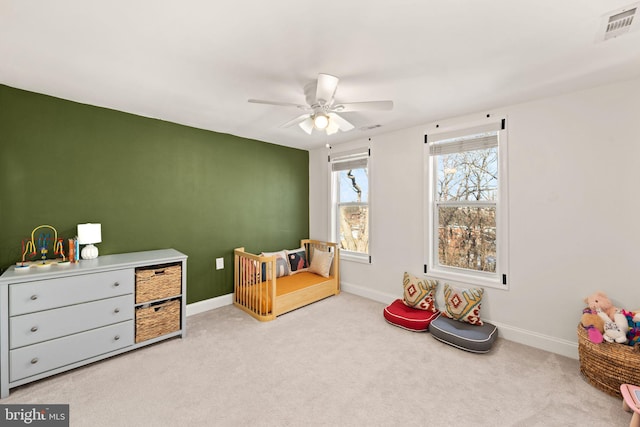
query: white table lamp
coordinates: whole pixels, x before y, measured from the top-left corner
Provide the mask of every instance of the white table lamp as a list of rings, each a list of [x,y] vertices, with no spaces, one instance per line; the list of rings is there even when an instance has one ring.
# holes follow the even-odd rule
[[[101,224],[87,223],[85,224],[78,224],[77,228],[78,244],[86,245],[81,252],[82,259],[93,259],[98,257],[98,249],[93,244],[101,242]]]

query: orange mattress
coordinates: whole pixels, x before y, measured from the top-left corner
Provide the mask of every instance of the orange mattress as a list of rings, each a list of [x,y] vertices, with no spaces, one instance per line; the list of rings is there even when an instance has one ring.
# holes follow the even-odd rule
[[[313,285],[325,282],[333,278],[332,277],[326,278],[314,273],[306,272],[302,272],[294,275],[284,276],[276,279],[276,296],[287,294]]]
[[[272,305],[270,295],[268,288],[268,282],[256,283],[243,291],[243,286],[240,286],[240,292],[236,297],[240,303],[255,311],[257,311],[264,315],[272,311]],[[276,297],[287,294],[318,284],[331,280],[333,277],[326,278],[314,273],[306,272],[302,272],[294,275],[284,276],[276,279]]]

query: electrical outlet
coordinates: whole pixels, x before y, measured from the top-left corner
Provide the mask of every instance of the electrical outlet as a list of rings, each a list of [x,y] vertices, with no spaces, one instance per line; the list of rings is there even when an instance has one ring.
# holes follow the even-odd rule
[[[216,270],[219,270],[224,269],[224,258],[216,258]]]

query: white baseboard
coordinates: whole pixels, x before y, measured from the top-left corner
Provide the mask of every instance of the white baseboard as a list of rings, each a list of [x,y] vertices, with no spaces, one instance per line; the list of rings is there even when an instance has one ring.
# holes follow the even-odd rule
[[[340,287],[342,291],[356,295],[379,302],[385,304],[389,304],[396,300],[400,296],[396,295],[387,294],[379,291],[372,290],[356,285],[348,283],[341,282]]]
[[[578,359],[578,346],[577,342],[573,342],[559,338],[535,332],[488,320],[490,322],[498,327],[499,335],[505,339],[554,353],[574,359]]]
[[[487,319],[488,322],[492,323],[498,327],[499,336],[505,339],[578,360],[578,351],[577,342],[574,342],[543,334],[515,327]],[[342,291],[356,295],[382,303],[389,304],[399,297],[398,295],[393,295],[369,289],[353,284],[342,282],[341,287]],[[233,293],[220,296],[187,305],[186,315],[189,316],[233,304]]]
[[[228,294],[204,300],[189,304],[186,307],[186,316],[190,316],[225,306],[233,304],[233,293]]]
[[[500,337],[515,342],[578,360],[578,349],[577,342],[573,342],[555,337],[542,334],[486,319],[489,322],[497,326]],[[368,289],[357,285],[341,282],[341,290],[356,295],[386,304],[390,304],[401,295],[392,295],[377,291]]]

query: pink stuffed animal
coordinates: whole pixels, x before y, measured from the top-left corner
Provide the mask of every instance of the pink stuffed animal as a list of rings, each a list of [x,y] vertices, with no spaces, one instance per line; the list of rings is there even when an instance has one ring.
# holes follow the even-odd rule
[[[614,306],[607,296],[602,292],[597,292],[585,298],[585,303],[604,320],[604,330],[603,337],[607,342],[626,343],[627,339],[628,323],[624,315],[621,310]]]

